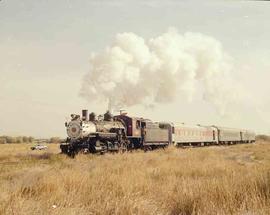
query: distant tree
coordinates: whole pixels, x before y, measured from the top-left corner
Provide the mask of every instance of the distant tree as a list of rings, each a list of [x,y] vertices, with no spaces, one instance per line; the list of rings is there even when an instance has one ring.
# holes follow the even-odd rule
[[[2,136],[4,137],[0,137],[0,144],[6,144],[7,142],[7,141],[6,137]]]
[[[35,142],[34,141],[34,138],[31,136],[28,137],[28,142],[31,143]]]
[[[13,142],[16,143],[14,142],[18,143],[23,143],[23,137],[19,136],[14,138],[17,140],[15,141]]]
[[[270,141],[270,136],[268,135],[257,135],[256,138],[256,140],[269,141]]]
[[[58,137],[51,137],[50,139],[50,143],[60,143],[61,141],[62,140]]]
[[[29,138],[27,136],[23,136],[22,139],[23,143],[28,143],[29,142]]]
[[[15,139],[13,137],[9,136],[6,137],[6,142],[9,143],[14,143]]]

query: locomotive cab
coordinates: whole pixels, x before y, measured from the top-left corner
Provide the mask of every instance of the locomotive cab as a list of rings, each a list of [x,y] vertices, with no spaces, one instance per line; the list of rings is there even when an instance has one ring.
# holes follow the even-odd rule
[[[134,148],[154,148],[160,146],[165,146],[171,143],[172,141],[172,137],[171,133],[172,129],[172,124],[163,122],[165,123],[152,122],[152,121],[147,119],[134,117],[130,117],[124,114],[122,114],[115,117],[116,120],[122,120],[124,123],[127,129],[127,136]]]

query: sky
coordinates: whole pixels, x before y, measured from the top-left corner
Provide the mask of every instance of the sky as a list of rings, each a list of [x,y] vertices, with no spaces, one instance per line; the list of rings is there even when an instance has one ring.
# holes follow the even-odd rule
[[[220,42],[224,51],[230,56],[230,61],[233,66],[231,77],[241,88],[245,97],[245,103],[232,107],[233,113],[222,115],[208,102],[197,96],[192,101],[188,101],[179,96],[172,102],[160,104],[150,108],[140,104],[125,108],[132,116],[141,116],[158,121],[173,121],[194,124],[220,125],[229,127],[253,129],[258,133],[270,134],[270,60],[270,4],[266,1],[160,1],[103,1],[80,0],[76,1],[62,0],[55,1],[51,0],[26,0],[22,1],[14,0],[0,0],[0,135],[31,135],[37,137],[66,136],[64,124],[69,118],[71,113],[80,113],[82,109],[88,109],[97,113],[104,113],[107,108],[107,101],[99,102],[87,100],[79,95],[85,75],[90,71],[91,63],[90,58],[93,53],[99,53],[111,45],[118,33],[131,32],[147,40],[157,37],[168,31],[171,27],[176,28],[181,35],[187,32],[198,33],[209,36]]]

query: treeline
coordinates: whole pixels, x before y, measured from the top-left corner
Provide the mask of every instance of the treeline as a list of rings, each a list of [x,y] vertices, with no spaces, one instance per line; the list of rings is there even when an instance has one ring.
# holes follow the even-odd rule
[[[257,135],[256,138],[256,140],[269,141],[270,141],[270,136],[268,135]]]
[[[59,138],[61,137],[53,137],[46,139],[35,139],[34,137],[30,136],[0,136],[0,144],[4,144],[21,143],[54,143],[60,143],[65,141],[66,140]]]
[[[0,144],[13,143],[33,143],[35,139],[33,138],[35,137],[29,136],[19,136],[15,137],[11,136],[0,136]]]
[[[48,139],[49,143],[60,143],[66,141],[64,140],[59,137],[50,137],[52,138]]]

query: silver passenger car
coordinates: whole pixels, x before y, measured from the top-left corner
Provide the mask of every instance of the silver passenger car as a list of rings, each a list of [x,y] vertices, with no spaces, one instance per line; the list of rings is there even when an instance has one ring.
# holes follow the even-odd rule
[[[218,136],[219,144],[227,144],[240,142],[239,143],[242,141],[241,136],[241,131],[240,129],[228,128],[225,127],[213,126],[218,129]]]
[[[217,144],[218,140],[217,128],[210,126],[201,126],[199,125],[195,126],[187,125],[183,123],[174,123],[174,129],[172,138],[175,145],[184,145],[182,146],[189,145],[200,145]]]
[[[255,132],[248,130],[241,130],[241,135],[243,144],[244,143],[250,143],[255,142],[255,138],[256,136]]]

